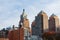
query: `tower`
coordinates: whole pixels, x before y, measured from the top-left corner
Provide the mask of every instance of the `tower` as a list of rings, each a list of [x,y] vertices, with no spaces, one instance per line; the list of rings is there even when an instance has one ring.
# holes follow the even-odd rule
[[[47,14],[44,11],[42,11],[35,17],[35,21],[32,23],[32,30],[34,32],[36,30],[36,32],[35,33],[38,32],[36,35],[40,35],[40,33],[47,32],[48,31],[48,17]],[[33,32],[32,34],[34,34]],[[33,26],[34,26],[34,27]],[[40,30],[40,31],[39,31]],[[38,34],[39,33],[39,34]]]
[[[29,20],[27,18],[27,13],[26,15],[25,10],[24,8],[22,14],[20,18],[21,18],[19,24],[20,27],[21,25],[26,28],[29,28]]]
[[[39,13],[35,18],[35,19],[32,24],[32,35],[39,37],[38,40],[41,36],[42,38],[42,35],[43,33],[48,31],[48,18],[47,14],[43,11],[39,12]]]
[[[58,16],[57,16],[54,14],[52,14],[49,19],[49,31],[54,31],[55,33],[58,29],[56,28],[59,28],[59,20]]]
[[[23,34],[24,37],[22,38],[25,40],[29,40],[30,33],[29,32],[30,28],[29,27],[29,20],[27,18],[27,13],[26,15],[25,10],[24,8],[22,14],[20,18],[21,18],[19,23],[19,27],[20,29],[23,28],[23,32],[19,32],[21,33],[20,34],[24,33]],[[22,35],[19,36],[21,37]],[[22,31],[21,29],[20,31]]]

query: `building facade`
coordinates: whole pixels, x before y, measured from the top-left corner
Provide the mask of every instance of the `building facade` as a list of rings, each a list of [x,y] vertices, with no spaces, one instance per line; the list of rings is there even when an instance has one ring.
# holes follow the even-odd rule
[[[9,40],[24,40],[23,36],[24,38],[24,29],[22,28],[16,30],[15,29],[10,31],[9,32],[9,36],[8,34]]]
[[[32,35],[34,35],[38,37],[39,37],[39,40],[41,36],[42,38],[43,33],[46,32],[47,32],[48,28],[48,17],[45,12],[41,11],[35,18],[34,22],[32,24]]]
[[[52,14],[49,19],[49,31],[55,31],[55,33],[58,29],[56,28],[59,28],[59,20],[58,16],[57,16],[53,14]]]

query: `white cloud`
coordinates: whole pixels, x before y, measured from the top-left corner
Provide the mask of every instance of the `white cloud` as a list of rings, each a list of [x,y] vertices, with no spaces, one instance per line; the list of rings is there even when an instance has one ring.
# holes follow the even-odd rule
[[[58,0],[41,0],[43,1],[39,0],[34,1],[36,0],[31,1],[33,0],[0,0],[0,24],[1,28],[4,27],[9,26],[13,24],[15,24],[17,26],[19,22],[18,23],[20,15],[22,12],[22,8],[25,8],[26,10],[27,16],[28,14],[28,19],[30,20],[30,24],[31,26],[31,22],[35,19],[35,17],[38,13],[40,10],[44,10],[49,16],[53,13],[54,13],[60,17],[60,13],[59,15],[60,11],[60,0],[56,1]],[[30,4],[30,2],[31,2],[31,3]]]
[[[45,10],[49,16],[53,13],[59,17],[60,20],[60,0],[54,0],[53,2],[47,5],[46,6],[43,10]],[[59,21],[59,23],[60,23],[60,22]]]
[[[9,26],[12,26],[12,25],[18,26],[18,24],[20,19],[20,15],[19,14],[20,14],[20,12],[18,12],[17,10],[14,10],[13,12],[11,12],[12,14],[10,16],[9,15],[7,19],[5,18],[5,21],[4,18],[3,19],[1,18],[1,20],[0,20],[0,26],[2,27],[0,29],[2,28],[4,28]],[[14,14],[13,14],[14,13]]]
[[[35,6],[31,5],[30,5],[26,7],[26,11],[28,16],[28,18],[30,22],[30,26],[31,28],[31,24],[35,19],[35,17],[39,11]]]
[[[20,12],[18,8],[23,5],[22,4],[22,3],[16,0],[0,0],[0,5],[1,3],[0,8],[0,29],[4,27],[5,27],[15,24],[17,26],[20,15]]]
[[[48,14],[49,16],[53,13],[57,15],[59,15],[60,13],[60,0],[58,1],[54,1],[54,2],[47,5],[43,10],[45,10]]]
[[[39,5],[41,3],[35,2],[34,4],[27,7],[27,10],[30,10],[28,12],[31,12],[29,14],[30,17],[29,17],[30,22],[32,22],[35,19],[35,17],[38,13],[40,10],[44,10],[48,14],[49,17],[53,13],[60,17],[60,0],[57,1],[57,0],[54,0],[51,3],[48,3],[48,4],[44,4],[44,7],[42,7],[43,6],[43,4]],[[41,1],[42,3],[47,2],[43,0],[43,1]],[[48,2],[48,1],[47,1]],[[31,17],[32,16],[32,17]]]

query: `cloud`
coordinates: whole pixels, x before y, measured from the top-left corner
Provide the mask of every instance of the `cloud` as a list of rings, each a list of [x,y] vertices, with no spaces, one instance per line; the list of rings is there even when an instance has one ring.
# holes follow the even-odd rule
[[[21,13],[16,10],[14,12],[13,11],[11,15],[10,13],[10,17],[8,14],[7,18],[3,17],[5,18],[0,18],[1,19],[0,22],[0,26],[3,28],[14,25],[17,26],[18,26],[19,21],[20,19],[20,15],[19,14]],[[16,14],[13,14],[14,13]],[[0,27],[0,29],[1,29],[1,28]]]
[[[47,16],[51,16],[53,13],[58,16],[59,20],[60,21],[60,0],[56,1],[58,0],[56,0],[51,3],[45,6],[46,7],[42,10],[47,11],[45,12],[49,15]],[[59,21],[59,25],[60,23]]]
[[[44,10],[48,15],[49,16],[53,13],[54,13],[58,16],[60,17],[60,13],[59,15],[60,11],[60,0],[56,1],[58,0],[0,0],[0,27],[1,25],[0,29],[4,27],[5,27],[15,24],[17,27],[20,19],[20,16],[22,12],[22,9],[25,8],[26,10],[26,12],[28,16],[29,22],[30,20],[30,26],[33,20],[34,20],[36,15],[42,10]]]
[[[50,2],[49,1],[45,1],[43,0],[39,3],[39,2],[35,2],[33,4],[27,7],[27,11],[30,12],[29,14],[30,17],[29,17],[30,22],[32,23],[33,20],[35,19],[35,17],[38,14],[38,12],[40,12],[40,10],[42,10],[45,11],[48,14],[48,18],[50,15],[52,15],[53,12],[56,15],[60,17],[60,0],[57,1],[57,0],[52,0]],[[44,3],[47,3],[47,4],[44,4]],[[40,3],[41,5],[39,5]],[[49,3],[48,3],[49,2]],[[41,3],[42,3],[42,4]],[[29,10],[29,11],[28,11]]]
[[[16,26],[19,19],[21,13],[19,8],[21,8],[22,4],[22,3],[16,0],[0,0],[0,5],[1,3],[0,8],[0,29],[2,29],[2,28],[15,24]]]
[[[59,13],[60,15],[60,0],[58,1],[54,1],[54,2],[47,5],[43,10],[45,10],[48,14],[49,16],[53,13],[57,15],[58,16],[60,16]]]
[[[35,6],[31,5],[30,5],[26,7],[26,12],[28,16],[28,18],[30,22],[30,26],[31,28],[31,24],[35,19],[35,17],[39,11]]]

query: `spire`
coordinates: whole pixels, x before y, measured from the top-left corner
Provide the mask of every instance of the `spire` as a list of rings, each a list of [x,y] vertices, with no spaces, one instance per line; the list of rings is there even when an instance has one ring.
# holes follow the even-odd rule
[[[45,12],[42,10],[41,10],[40,14],[41,12],[41,14]]]
[[[54,13],[49,17],[58,18],[58,15],[57,17]]]
[[[38,15],[42,15],[47,14],[42,10],[41,10]]]
[[[25,9],[23,9],[23,18],[26,19],[27,19],[27,14],[25,13]]]
[[[42,9],[40,13],[41,14],[46,14]]]
[[[23,11],[23,15],[25,11],[25,10],[24,8]]]
[[[27,13],[26,15],[25,10],[24,8],[21,16],[21,19],[27,19]]]

